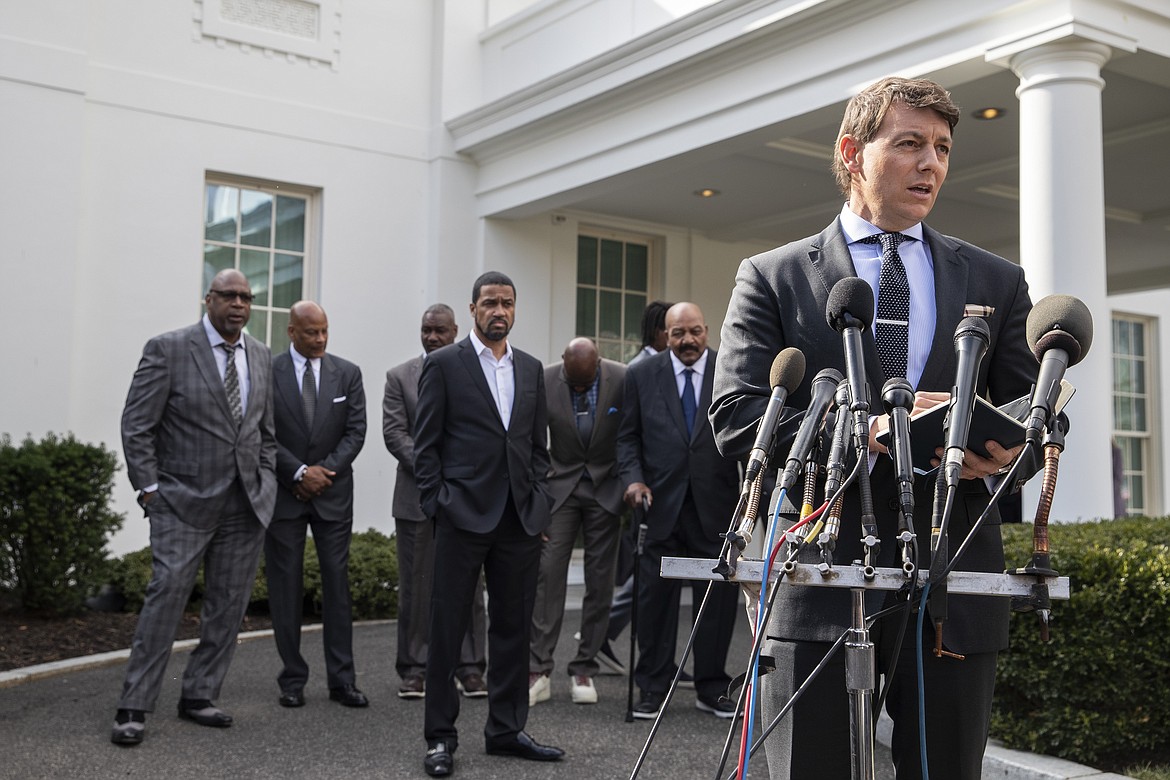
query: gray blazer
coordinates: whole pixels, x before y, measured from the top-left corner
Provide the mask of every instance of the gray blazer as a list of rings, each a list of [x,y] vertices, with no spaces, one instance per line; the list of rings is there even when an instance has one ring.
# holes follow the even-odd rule
[[[392,504],[392,515],[397,520],[420,522],[426,519],[420,507],[420,497],[414,474],[414,448],[413,429],[418,399],[418,386],[422,368],[423,356],[417,356],[387,371],[383,405],[383,434],[387,449],[398,461]]]
[[[292,493],[294,475],[301,465],[319,465],[336,472],[332,486],[310,502],[318,515],[325,521],[342,521],[351,519],[353,514],[353,479],[352,464],[363,446],[367,428],[364,390],[360,368],[351,362],[327,353],[322,357],[316,409],[311,432],[305,424],[301,393],[291,355],[287,351],[273,359],[273,386],[277,442],[277,478],[280,489],[277,495],[275,519],[297,518],[306,508]]]
[[[137,489],[158,483],[158,496],[180,520],[198,528],[212,528],[219,519],[227,497],[238,477],[258,520],[265,526],[271,521],[276,492],[275,469],[276,453],[271,383],[271,357],[268,348],[250,336],[243,335],[249,374],[250,386],[245,415],[238,429],[232,420],[226,392],[201,321],[193,325],[152,338],[146,344],[128,394],[122,418],[123,448],[131,484]]]
[[[830,290],[839,279],[857,275],[838,219],[821,233],[742,261],[723,327],[710,416],[722,453],[739,458],[747,455],[770,394],[769,369],[776,354],[788,345],[801,349],[807,360],[806,380],[789,396],[775,445],[775,460],[784,459],[810,399],[811,378],[825,366],[845,372],[842,337],[826,323],[825,310]],[[917,390],[950,392],[956,367],[953,335],[968,303],[995,307],[989,320],[990,346],[981,365],[978,389],[994,403],[1001,404],[1028,393],[1038,367],[1026,345],[1025,326],[1031,303],[1022,268],[961,240],[944,236],[924,225],[924,234],[933,258],[936,311],[935,337]],[[850,624],[849,594],[816,588],[781,588],[773,615],[783,638],[833,642]],[[1006,598],[951,596],[946,645],[956,652],[988,652],[1006,647],[1008,606]],[[890,457],[879,457],[871,474],[874,504],[882,543],[879,566],[894,566],[897,550],[896,482]],[[981,480],[963,481],[950,526],[950,550],[954,552],[988,502],[988,491]],[[1000,572],[1005,566],[997,511],[974,539],[961,569]],[[837,548],[836,560],[847,563],[861,556],[858,497],[854,489],[846,494],[844,521]],[[927,479],[916,480],[915,522],[921,567],[927,565],[932,500]],[[881,412],[880,390],[885,382],[871,328],[861,337],[872,411]],[[867,595],[867,610],[872,613],[880,607],[881,594]]]
[[[551,465],[548,477],[548,488],[554,511],[569,497],[584,472],[588,471],[598,503],[612,514],[621,515],[623,490],[616,463],[616,442],[621,416],[626,365],[603,358],[601,362],[596,414],[589,443],[582,442],[577,429],[575,411],[572,407],[572,392],[565,379],[564,366],[561,362],[545,368],[545,381],[549,426],[549,450]]]

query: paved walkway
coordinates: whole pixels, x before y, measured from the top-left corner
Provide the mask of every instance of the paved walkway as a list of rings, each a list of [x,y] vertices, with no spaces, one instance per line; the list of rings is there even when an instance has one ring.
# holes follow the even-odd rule
[[[193,642],[184,643],[173,653],[157,712],[147,718],[147,740],[136,748],[120,748],[108,740],[127,653],[116,653],[0,675],[0,778],[164,778],[168,780],[223,778],[423,778],[422,702],[398,700],[393,661],[397,625],[391,620],[355,626],[355,651],[359,672],[358,685],[372,700],[369,709],[351,710],[329,701],[324,680],[320,630],[307,631],[302,644],[314,676],[306,690],[307,706],[288,710],[277,706],[278,658],[269,631],[243,636],[219,704],[236,718],[230,729],[210,729],[176,718],[179,678]],[[486,700],[463,700],[461,746],[457,754],[456,777],[483,780],[587,780],[629,777],[650,730],[651,721],[625,722],[627,685],[625,677],[601,676],[596,680],[601,702],[590,707],[571,704],[565,666],[576,647],[571,635],[579,626],[579,611],[567,613],[553,680],[553,698],[531,709],[528,729],[539,741],[565,748],[569,756],[562,763],[544,764],[485,755],[480,736],[486,712]],[[693,691],[678,691],[639,778],[713,778],[727,732],[727,723],[695,709]],[[1059,780],[1063,778],[1116,779],[1079,765],[992,747],[985,762],[984,777],[1023,780]],[[750,645],[746,622],[740,614],[728,668],[746,658]],[[877,745],[878,780],[893,780],[887,749]],[[769,778],[762,755],[751,763],[750,778]],[[572,607],[579,607],[579,589],[571,589]],[[618,646],[628,649],[624,636]]]

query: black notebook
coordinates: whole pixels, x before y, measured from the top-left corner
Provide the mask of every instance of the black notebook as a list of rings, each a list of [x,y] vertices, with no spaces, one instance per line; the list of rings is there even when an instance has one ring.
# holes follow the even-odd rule
[[[1025,442],[1025,423],[1031,409],[1031,395],[1024,396],[997,407],[980,397],[976,397],[967,444],[968,449],[983,457],[989,457],[984,445],[987,440],[995,441],[1008,450]],[[921,475],[929,474],[937,468],[931,464],[936,448],[945,447],[944,422],[950,404],[942,403],[910,420],[912,463],[915,473]],[[1060,392],[1056,405],[1057,412],[1061,411],[1075,390],[1072,385],[1062,379]],[[877,437],[877,442],[889,449],[891,432],[887,430]]]

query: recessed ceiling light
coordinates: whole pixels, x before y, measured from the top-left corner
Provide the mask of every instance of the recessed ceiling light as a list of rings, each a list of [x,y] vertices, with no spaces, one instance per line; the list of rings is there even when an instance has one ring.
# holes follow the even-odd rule
[[[717,196],[721,194],[719,190],[711,188],[703,188],[695,191],[693,194],[702,198],[709,198]]]
[[[1006,113],[1006,109],[995,107],[986,107],[974,111],[972,114],[973,117],[980,120],[993,120],[1002,118]]]

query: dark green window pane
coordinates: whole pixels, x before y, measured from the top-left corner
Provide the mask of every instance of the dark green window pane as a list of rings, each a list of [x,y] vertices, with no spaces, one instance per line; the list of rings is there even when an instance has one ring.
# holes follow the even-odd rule
[[[241,230],[240,243],[252,246],[270,247],[272,230],[272,196],[266,193],[250,190],[242,190],[241,195]]]
[[[591,289],[577,288],[576,320],[576,335],[594,338],[596,337],[596,301],[595,292]]]
[[[626,260],[625,289],[629,292],[646,292],[648,282],[648,247],[639,244],[627,243],[626,248]]]
[[[270,348],[274,356],[287,351],[289,346],[289,339],[287,330],[289,318],[288,312],[280,311],[274,311],[270,314],[272,323]]]
[[[1131,392],[1142,393],[1146,393],[1147,389],[1146,383],[1145,366],[1145,360],[1134,360],[1131,366],[1132,376],[1132,386],[1129,388]]]
[[[263,343],[267,343],[268,337],[267,329],[268,317],[268,312],[253,308],[247,325],[245,329],[247,333]]]
[[[276,254],[274,266],[273,297],[273,307],[287,308],[302,298],[303,274],[303,262],[300,256],[281,254]]]
[[[1133,407],[1133,430],[1144,431],[1148,430],[1148,424],[1146,412],[1147,405],[1144,398],[1136,398],[1132,399]]]
[[[1130,388],[1132,380],[1130,368],[1132,363],[1128,360],[1123,358],[1114,358],[1114,377],[1113,388],[1115,392],[1125,391]]]
[[[578,236],[578,284],[597,285],[598,251],[598,240],[592,237],[584,236]]]
[[[598,297],[599,314],[598,319],[599,337],[603,339],[613,339],[617,340],[621,338],[621,294],[616,292],[600,291]]]
[[[1143,324],[1134,322],[1130,323],[1132,328],[1133,350],[1132,354],[1139,356],[1144,356],[1146,352],[1144,344],[1144,337],[1145,329]]]
[[[209,240],[229,242],[235,242],[237,238],[237,224],[239,189],[220,185],[208,185],[206,189],[205,220],[205,238]]]
[[[1133,430],[1132,399],[1127,397],[1120,396],[1114,398],[1114,425],[1117,430]]]
[[[1121,320],[1114,320],[1113,327],[1114,342],[1113,347],[1114,353],[1120,355],[1127,355],[1131,354],[1128,323]]]
[[[241,249],[239,270],[247,277],[255,298],[254,304],[264,306],[269,305],[269,261],[270,255],[268,251],[249,249]]]
[[[600,271],[599,282],[602,287],[621,288],[623,279],[622,264],[623,243],[616,241],[602,239],[600,250]]]
[[[299,198],[276,196],[276,235],[275,248],[300,252],[304,252],[305,215],[306,200]]]
[[[204,265],[202,293],[206,293],[215,275],[221,271],[235,267],[235,250],[231,247],[224,247],[213,245],[205,245],[204,254]]]
[[[1144,475],[1140,474],[1135,474],[1128,477],[1129,489],[1129,495],[1127,513],[1134,514],[1144,514]]]
[[[641,320],[646,304],[645,296],[627,294],[625,300],[624,339],[639,344],[641,343]]]

